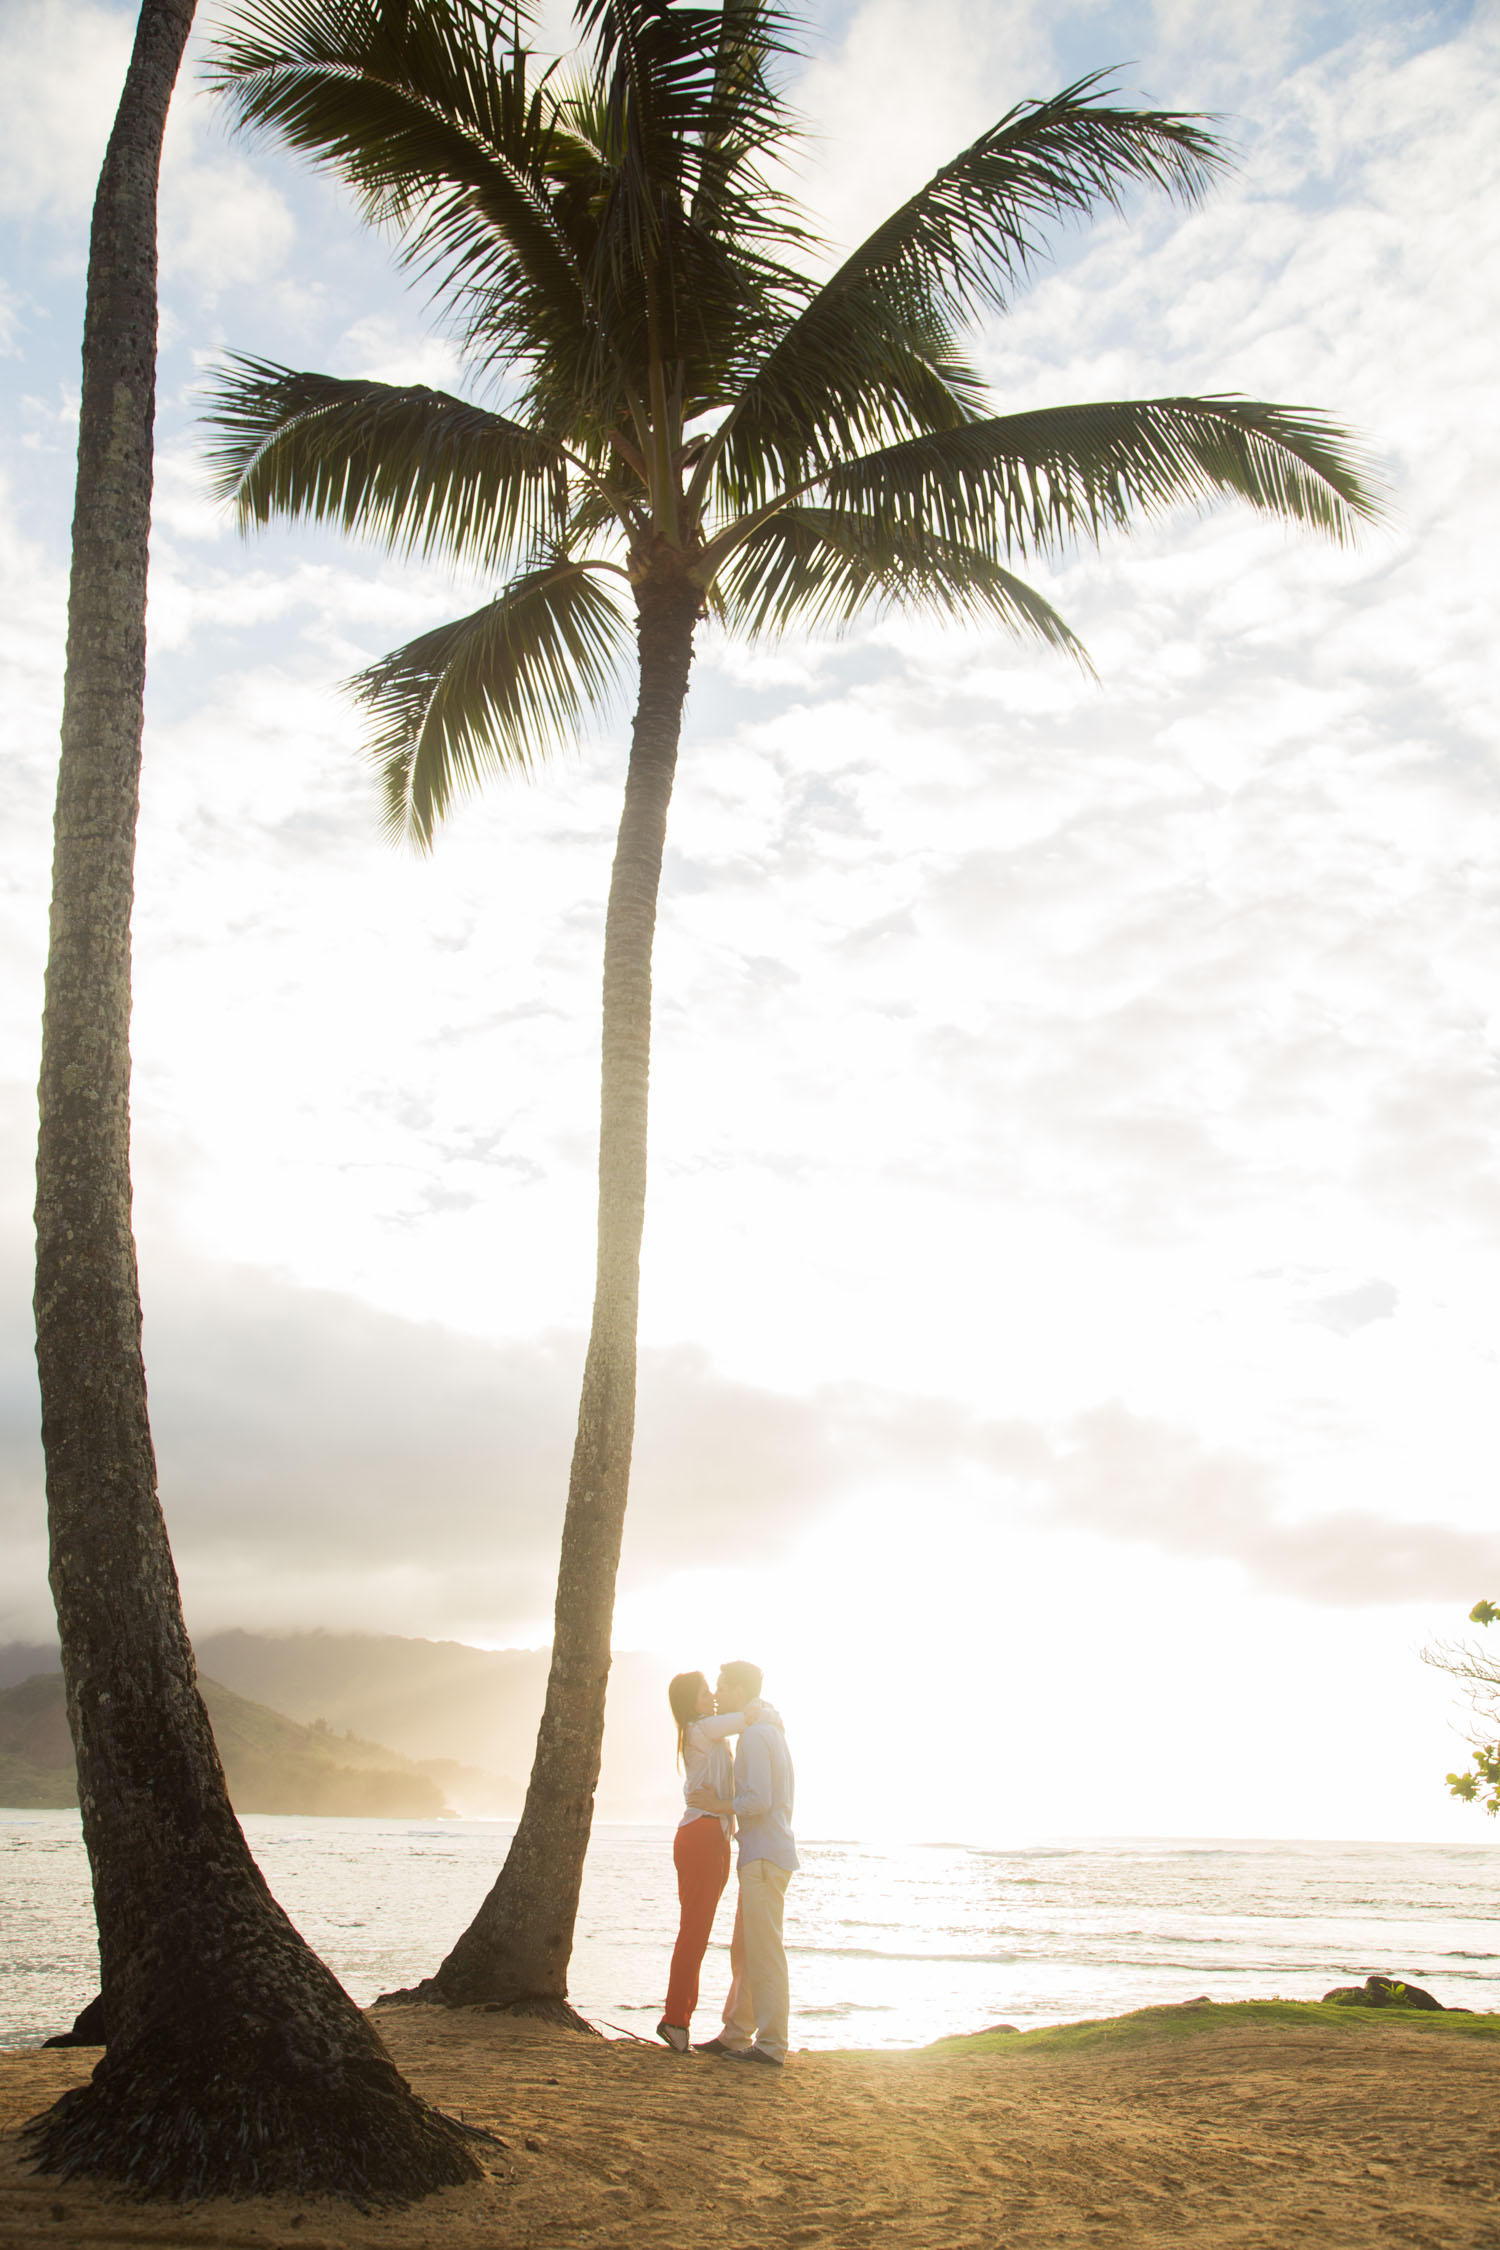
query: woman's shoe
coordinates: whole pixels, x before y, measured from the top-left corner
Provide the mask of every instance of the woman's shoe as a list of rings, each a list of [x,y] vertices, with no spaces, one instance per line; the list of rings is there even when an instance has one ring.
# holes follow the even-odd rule
[[[686,2027],[672,2024],[663,2019],[656,2027],[657,2034],[676,2054],[687,2054],[690,2044],[689,2033]]]

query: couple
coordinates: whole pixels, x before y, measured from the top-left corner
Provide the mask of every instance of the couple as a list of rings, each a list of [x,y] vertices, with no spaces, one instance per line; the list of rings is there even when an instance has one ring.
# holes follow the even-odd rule
[[[722,1667],[715,1691],[701,1672],[679,1675],[669,1683],[669,1701],[675,1718],[686,1808],[673,1843],[681,1912],[660,2036],[677,2053],[688,2053],[701,1966],[718,1902],[729,1876],[731,1829],[738,1827],[738,1899],[731,1948],[731,1983],[720,2033],[695,2051],[776,2068],[783,2064],[788,2048],[789,1992],[782,1926],[786,1886],[799,1864],[791,1827],[795,1776],[780,1717],[760,1696],[762,1672],[752,1664],[737,1662]],[[727,1738],[738,1735],[739,1745],[731,1761]]]

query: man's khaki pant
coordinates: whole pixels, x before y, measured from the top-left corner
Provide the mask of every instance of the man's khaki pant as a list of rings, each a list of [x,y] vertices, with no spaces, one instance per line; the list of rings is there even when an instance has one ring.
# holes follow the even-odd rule
[[[731,1984],[723,2015],[725,2045],[741,2049],[754,2044],[780,2061],[786,2057],[789,2037],[789,1993],[787,1964],[782,1935],[784,1903],[790,1872],[760,1858],[739,1868],[739,1897],[731,1944]]]

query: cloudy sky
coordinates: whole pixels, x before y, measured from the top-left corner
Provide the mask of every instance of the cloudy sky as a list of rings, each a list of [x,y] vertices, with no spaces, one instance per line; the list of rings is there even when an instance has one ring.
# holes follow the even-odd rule
[[[1493,1832],[1441,1786],[1462,1753],[1452,1695],[1416,1652],[1500,1586],[1497,1345],[1500,813],[1490,680],[1496,583],[1491,345],[1500,309],[1500,26],[1492,9],[1269,0],[872,0],[815,11],[796,97],[811,126],[802,192],[835,241],[858,234],[1008,105],[1110,64],[1133,99],[1219,114],[1241,169],[1195,214],[1148,203],[1074,236],[979,354],[1005,404],[1227,389],[1326,409],[1365,433],[1394,495],[1392,527],[1344,553],[1222,511],[1072,557],[1043,583],[1090,647],[1099,680],[977,632],[887,621],[845,639],[748,650],[703,634],[670,842],[660,936],[641,1434],[617,1638],[675,1667],[758,1653],[798,1730],[807,1827],[999,1838],[1057,1831],[1472,1837]],[[265,150],[230,142],[191,70],[171,121],[164,190],[161,422],[137,928],[136,1175],[148,1349],[164,1494],[194,1624],[358,1627],[522,1646],[544,1639],[591,1272],[598,966],[624,732],[619,713],[531,784],[500,786],[459,813],[425,863],[384,846],[341,677],[474,595],[437,574],[304,534],[241,543],[205,498],[195,415],[204,372],[226,347],[313,368],[462,386],[457,355],[335,194]],[[0,32],[5,448],[0,597],[0,1637],[38,1637],[48,1618],[27,1267],[33,1103],[88,203],[129,45],[130,8],[100,0],[10,0]]]

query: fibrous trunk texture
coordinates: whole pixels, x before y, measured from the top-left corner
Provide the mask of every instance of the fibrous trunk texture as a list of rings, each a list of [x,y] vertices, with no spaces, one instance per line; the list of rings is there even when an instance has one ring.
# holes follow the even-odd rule
[[[640,691],[606,918],[596,1290],[561,1547],[552,1655],[545,1706],[523,1812],[503,1868],[480,1910],[432,1979],[407,1995],[455,2005],[484,2002],[544,2015],[566,2015],[568,1969],[601,1758],[614,1597],[628,1491],[634,1429],[640,1255],[646,1192],[652,953],[666,825],[690,670],[699,595],[681,581],[637,588]]]
[[[162,136],[194,0],[143,0],[126,86],[100,178],[90,245],[73,557],[40,1095],[36,1316],[54,1595],[97,1917],[109,2049],[88,2085],[71,2091],[29,2128],[43,2170],[110,2177],[144,2193],[196,2194],[318,2189],[372,2201],[401,2199],[478,2174],[472,2137],[413,2098],[373,2030],[272,1900],[233,1814],[196,1678],[160,1505],[147,1409],[129,1179],[130,926],[143,700],[156,332],[156,194]]]

